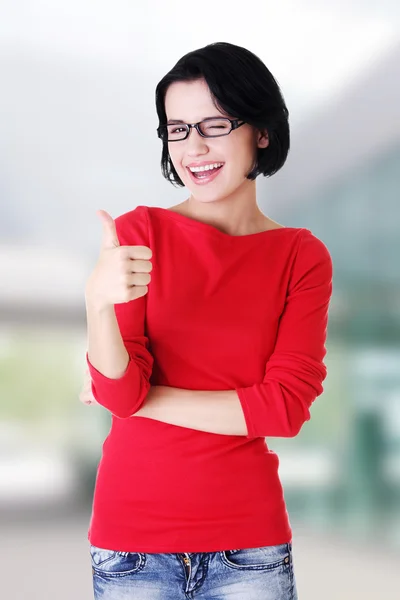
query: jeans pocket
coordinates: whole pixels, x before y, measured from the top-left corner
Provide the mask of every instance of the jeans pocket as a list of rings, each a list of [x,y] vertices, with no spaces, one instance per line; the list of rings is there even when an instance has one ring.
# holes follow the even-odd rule
[[[234,569],[261,570],[272,570],[282,566],[291,564],[291,542],[277,545],[238,549],[222,551],[221,556],[222,562],[227,566]]]
[[[131,574],[140,570],[144,567],[146,556],[144,553],[134,552],[124,552],[100,548],[91,544],[90,545],[90,550],[92,567],[92,571],[103,576],[116,577],[120,577],[126,575]]]

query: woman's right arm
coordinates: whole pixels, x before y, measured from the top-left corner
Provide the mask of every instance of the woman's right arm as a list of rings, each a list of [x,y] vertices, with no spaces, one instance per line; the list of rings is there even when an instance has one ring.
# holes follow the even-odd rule
[[[133,415],[142,405],[150,388],[150,378],[154,361],[149,349],[149,341],[144,332],[147,286],[151,278],[149,274],[152,268],[150,261],[152,254],[147,244],[147,223],[137,215],[136,209],[114,220],[108,215],[103,221],[103,237],[100,258],[86,285],[85,291],[88,343],[86,358],[92,383],[92,394],[98,403],[120,418],[127,418]]]

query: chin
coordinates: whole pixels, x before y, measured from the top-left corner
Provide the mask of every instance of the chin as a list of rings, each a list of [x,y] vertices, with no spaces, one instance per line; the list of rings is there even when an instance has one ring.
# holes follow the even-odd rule
[[[180,174],[182,180],[185,184],[185,186],[194,200],[200,203],[205,204],[212,203],[225,200],[235,193],[243,182],[235,182],[236,184],[228,186],[227,187],[226,182],[223,177],[217,184],[217,180],[213,186],[213,182],[203,186],[199,185],[199,186],[194,185],[191,180],[187,181],[187,175],[184,179]]]
[[[196,191],[189,190],[191,194],[191,198],[195,201],[199,203],[205,204],[214,203],[223,200],[226,196],[226,194],[216,192],[212,193],[206,193],[206,190],[202,193],[198,193],[196,189]]]

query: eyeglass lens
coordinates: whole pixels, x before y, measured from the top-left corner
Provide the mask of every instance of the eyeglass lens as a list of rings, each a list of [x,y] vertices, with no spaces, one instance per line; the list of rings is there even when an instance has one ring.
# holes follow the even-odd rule
[[[231,124],[229,120],[221,119],[209,119],[211,120],[204,121],[199,124],[199,127],[202,133],[207,137],[217,137],[223,135],[227,135],[231,129]],[[168,141],[173,141],[183,139],[187,136],[187,129],[185,125],[181,124],[171,124],[167,125],[168,137]]]

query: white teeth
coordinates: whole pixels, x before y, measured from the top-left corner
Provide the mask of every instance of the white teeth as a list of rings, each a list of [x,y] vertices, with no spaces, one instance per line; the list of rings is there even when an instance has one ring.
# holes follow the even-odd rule
[[[190,171],[193,172],[199,172],[211,170],[215,168],[217,168],[223,165],[223,163],[213,163],[215,164],[211,164],[199,167],[189,167]]]

